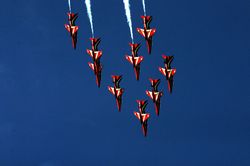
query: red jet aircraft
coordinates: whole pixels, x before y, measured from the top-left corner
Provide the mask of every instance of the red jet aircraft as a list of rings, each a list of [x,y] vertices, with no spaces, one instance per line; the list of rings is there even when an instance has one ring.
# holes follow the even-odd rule
[[[100,63],[100,59],[102,55],[102,51],[98,51],[98,46],[100,42],[100,38],[90,38],[92,46],[92,47],[91,51],[90,49],[87,49],[87,53],[91,56],[93,60],[96,64],[97,65],[101,64]]]
[[[102,55],[102,51],[98,51],[98,46],[100,42],[100,38],[90,38],[92,46],[92,49],[87,49],[87,53],[90,55],[93,60],[93,63],[88,63],[91,69],[93,70],[96,77],[96,82],[99,88],[100,86],[101,78],[102,66],[100,62],[100,59]]]
[[[164,67],[164,68],[159,67],[159,71],[165,76],[167,81],[168,81],[168,89],[170,93],[172,93],[173,83],[173,78],[176,72],[176,71],[175,67],[173,70],[171,67],[171,63],[173,59],[173,56],[167,56],[163,55],[162,58],[163,56],[165,66]]]
[[[78,16],[77,12],[76,14],[72,13],[67,13],[68,17],[69,24],[65,24],[65,27],[68,32],[69,32],[72,39],[72,45],[74,49],[76,49],[77,39],[77,32],[79,27],[75,25],[75,22]]]
[[[140,63],[142,62],[143,58],[143,56],[138,56],[137,54],[139,47],[140,49],[140,44],[133,44],[129,43],[130,47],[131,45],[132,56],[126,55],[126,58],[133,66],[136,78],[136,80],[139,80],[140,72]]]
[[[151,30],[149,25],[152,20],[152,16],[141,16],[142,20],[143,18],[144,27],[143,29],[139,28],[137,28],[137,30],[145,39],[147,43],[148,53],[151,54],[152,42],[152,38],[156,31],[155,27],[154,29],[153,27]]]
[[[139,112],[134,112],[134,115],[139,119],[142,126],[143,133],[146,138],[147,134],[147,123],[148,119],[150,116],[150,114],[145,112],[145,109],[148,103],[146,102],[148,101],[142,100],[137,100]]]
[[[122,77],[121,75],[117,76],[116,75],[112,75],[112,79],[114,84],[114,87],[112,87],[108,86],[108,90],[115,96],[116,102],[118,109],[119,113],[121,111],[122,97],[124,90],[123,88],[120,88],[120,84],[119,86],[121,79],[122,81]]]
[[[152,78],[149,79],[151,84],[152,90],[153,91],[150,91],[146,90],[146,94],[152,99],[155,106],[155,110],[158,117],[159,116],[160,106],[160,100],[163,94],[163,93],[158,91],[158,86],[160,82],[160,79],[150,79]]]

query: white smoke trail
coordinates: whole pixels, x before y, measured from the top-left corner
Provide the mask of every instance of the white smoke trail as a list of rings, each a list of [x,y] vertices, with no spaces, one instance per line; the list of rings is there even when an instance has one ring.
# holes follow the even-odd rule
[[[132,41],[133,44],[134,42],[133,34],[132,27],[132,23],[131,16],[130,7],[129,0],[123,0],[124,5],[126,14],[127,20],[130,30],[131,37]]]
[[[71,2],[72,1],[68,0],[68,4],[70,13],[71,13]]]
[[[85,0],[86,8],[87,8],[87,12],[90,22],[91,29],[92,33],[92,37],[94,37],[94,31],[92,17],[91,7],[91,3],[90,0]]]
[[[145,0],[142,0],[143,8],[144,12],[144,16],[146,16],[146,9],[145,4]]]

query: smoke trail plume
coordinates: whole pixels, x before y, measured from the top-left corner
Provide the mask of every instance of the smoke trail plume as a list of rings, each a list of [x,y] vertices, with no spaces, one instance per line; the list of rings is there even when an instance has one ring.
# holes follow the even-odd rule
[[[129,0],[123,0],[124,5],[126,14],[127,20],[130,30],[131,37],[132,41],[133,44],[134,42],[133,34],[132,27],[132,23],[131,16],[130,7]]]
[[[143,8],[144,12],[144,16],[146,16],[146,9],[145,4],[145,0],[142,0]]]
[[[72,1],[68,0],[69,11],[71,14],[71,2]]]
[[[92,33],[92,37],[94,37],[94,31],[92,17],[91,7],[91,3],[90,0],[85,0],[86,8],[87,8],[87,12],[90,22],[91,29]]]

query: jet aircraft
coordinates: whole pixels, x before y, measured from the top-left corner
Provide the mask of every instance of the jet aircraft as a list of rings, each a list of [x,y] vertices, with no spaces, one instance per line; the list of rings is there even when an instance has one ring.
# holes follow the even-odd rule
[[[136,80],[139,80],[140,72],[140,63],[142,62],[143,58],[143,56],[138,56],[137,54],[139,47],[140,49],[140,44],[133,44],[129,43],[129,44],[131,47],[132,56],[127,55],[125,56],[126,58],[133,66],[136,78]]]
[[[102,55],[102,51],[100,51],[98,50],[98,46],[100,42],[100,38],[90,38],[92,47],[91,51],[90,49],[87,49],[87,53],[92,57],[93,61],[95,64],[96,65],[100,65],[100,59]]]
[[[148,53],[151,54],[152,44],[152,38],[156,31],[156,29],[154,28],[151,29],[149,25],[152,20],[152,16],[141,16],[142,20],[143,19],[144,26],[143,30],[142,28],[137,28],[138,33],[144,37],[146,41],[148,50]]]
[[[100,87],[101,80],[102,66],[100,60],[100,59],[102,55],[102,51],[100,51],[98,50],[98,46],[100,42],[100,38],[90,38],[92,47],[91,51],[90,49],[87,49],[87,52],[91,57],[93,61],[93,63],[88,63],[90,68],[93,70],[96,77],[96,82],[98,87]]]
[[[158,91],[158,87],[160,82],[160,79],[150,79],[152,78],[149,79],[151,84],[152,90],[153,91],[150,91],[146,90],[146,94],[152,99],[155,106],[155,110],[158,117],[159,116],[160,106],[160,100],[163,94],[163,93]]]
[[[75,25],[75,22],[78,16],[77,12],[76,14],[72,13],[67,13],[68,17],[69,24],[65,24],[65,27],[68,32],[69,32],[72,39],[72,45],[74,49],[76,49],[77,39],[77,32],[79,28],[79,27]]]
[[[148,118],[150,117],[150,114],[145,112],[145,109],[148,103],[147,104],[147,99],[146,101],[144,100],[137,100],[139,112],[134,112],[134,114],[139,120],[141,124],[144,136],[146,137],[147,135]]]
[[[116,102],[118,109],[119,113],[121,110],[122,98],[123,92],[124,94],[124,89],[122,88],[120,88],[120,81],[122,80],[122,76],[120,75],[113,75],[111,76],[114,84],[114,87],[108,86],[108,90],[115,96]]]

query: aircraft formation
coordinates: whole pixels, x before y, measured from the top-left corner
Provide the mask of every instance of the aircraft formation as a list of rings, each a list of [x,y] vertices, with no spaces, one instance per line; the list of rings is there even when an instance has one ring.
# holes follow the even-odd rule
[[[101,64],[102,51],[97,49],[102,39],[98,38],[94,38],[94,32],[92,18],[91,8],[91,4],[90,0],[85,0],[85,2],[92,32],[92,37],[90,38],[91,44],[91,49],[86,49],[87,54],[92,58],[92,62],[88,62],[89,67],[91,68],[94,74],[97,86],[100,88],[101,86],[101,79],[103,67],[102,62]],[[130,10],[129,0],[123,0],[124,5],[131,36],[132,42],[128,42],[131,49],[131,55],[126,55],[125,58],[133,67],[135,78],[138,82],[140,79],[140,73],[141,67],[140,65],[144,58],[143,56],[138,55],[138,51],[141,47],[139,43],[134,43]],[[144,15],[141,17],[143,21],[143,28],[136,28],[137,32],[143,37],[146,43],[148,55],[152,53],[153,36],[156,32],[156,28],[150,28],[150,24],[152,20],[152,16],[146,15],[145,4],[145,0],[142,0],[143,7],[144,11]],[[169,93],[171,94],[172,92],[174,80],[174,76],[176,72],[176,69],[171,67],[171,64],[174,58],[173,56],[162,55],[164,66],[159,68],[159,72],[164,76]],[[145,91],[146,95],[151,99],[154,106],[156,115],[159,116],[160,114],[161,99],[163,96],[163,92],[157,89],[161,81],[160,79],[149,78],[151,89]],[[143,135],[146,137],[147,135],[148,121],[150,117],[150,114],[146,112],[146,107],[148,104],[148,100],[136,100],[138,107],[138,111],[133,111],[134,115],[139,121],[142,128]],[[71,5],[70,0],[68,0],[69,10],[67,14],[68,18],[68,24],[65,24],[65,27],[69,34],[71,38],[72,42],[72,47],[76,50],[77,42],[77,35],[79,27],[75,23],[79,14],[71,12]],[[122,75],[111,75],[113,86],[108,86],[108,91],[114,96],[118,111],[121,112],[122,102],[122,97],[124,92],[124,88],[120,87],[120,83],[122,79]]]

